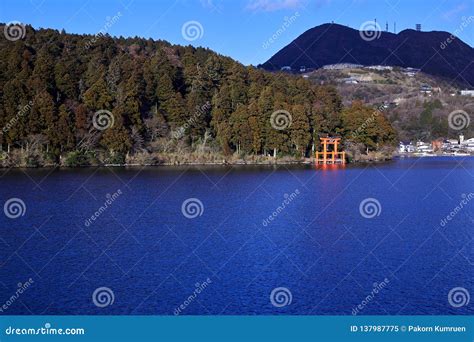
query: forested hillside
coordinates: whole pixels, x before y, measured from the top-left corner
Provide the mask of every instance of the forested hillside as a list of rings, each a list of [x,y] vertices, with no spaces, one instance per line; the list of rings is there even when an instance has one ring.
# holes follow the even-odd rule
[[[107,36],[75,35],[48,29],[35,30],[29,25],[24,38],[14,41],[0,38],[0,128],[0,139],[3,165],[24,165],[31,166],[51,164],[75,165],[134,162],[144,164],[151,163],[190,161],[189,156],[206,156],[210,159],[233,156],[308,156],[321,134],[340,134],[349,143],[363,151],[367,149],[374,150],[394,143],[395,132],[382,114],[359,103],[344,109],[335,88],[315,86],[301,77],[271,73],[241,64],[207,49],[172,45],[166,42],[135,38],[114,38]]]

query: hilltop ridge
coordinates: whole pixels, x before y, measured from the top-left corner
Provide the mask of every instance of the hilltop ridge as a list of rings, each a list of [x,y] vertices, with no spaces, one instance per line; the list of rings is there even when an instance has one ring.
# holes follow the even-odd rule
[[[360,31],[343,25],[326,23],[307,30],[260,66],[266,70],[275,71],[287,66],[298,69],[302,66],[317,69],[329,64],[346,63],[360,64],[365,66],[374,65],[381,65],[419,68],[425,73],[443,77],[454,83],[474,86],[474,49],[459,39],[454,37],[449,32],[437,31],[426,32],[407,29],[396,34],[383,31]]]

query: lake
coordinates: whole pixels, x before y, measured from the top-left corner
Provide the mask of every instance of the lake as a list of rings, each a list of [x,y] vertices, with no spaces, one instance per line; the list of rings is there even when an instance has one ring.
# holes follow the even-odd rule
[[[258,315],[262,314],[329,315],[433,315],[472,314],[474,306],[468,295],[474,293],[473,265],[474,261],[474,157],[469,157],[401,158],[384,164],[316,168],[312,166],[217,166],[1,170],[0,191],[4,210],[0,218],[0,314],[185,315]]]

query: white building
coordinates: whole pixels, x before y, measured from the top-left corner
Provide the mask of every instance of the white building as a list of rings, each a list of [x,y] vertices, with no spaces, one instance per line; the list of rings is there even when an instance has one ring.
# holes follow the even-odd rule
[[[363,67],[363,66],[359,64],[345,63],[340,63],[336,64],[324,65],[322,68],[326,70],[337,70],[350,69],[354,69]]]
[[[470,138],[470,139],[463,140],[461,143],[461,147],[469,152],[474,152],[474,138]]]
[[[426,153],[429,152],[433,152],[433,148],[431,144],[420,141],[419,140],[416,144],[416,151],[418,152],[422,152]]]
[[[348,77],[350,78],[346,78],[342,80],[345,84],[358,84],[359,82],[356,78],[352,77]]]
[[[431,94],[433,90],[431,86],[426,84],[420,87],[420,92],[423,93],[427,94]]]
[[[461,90],[460,93],[461,96],[469,96],[474,97],[474,90]]]
[[[400,142],[399,145],[399,152],[402,153],[411,153],[415,152],[415,146],[410,142]]]
[[[375,65],[366,67],[367,69],[381,71],[392,71],[393,69],[393,67],[391,66]]]

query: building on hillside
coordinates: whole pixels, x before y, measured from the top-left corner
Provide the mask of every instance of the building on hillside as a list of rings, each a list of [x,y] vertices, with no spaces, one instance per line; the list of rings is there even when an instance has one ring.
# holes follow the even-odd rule
[[[351,74],[350,74],[348,78],[343,78],[341,81],[346,84],[350,84],[367,83],[373,82],[373,78],[369,75]]]
[[[431,144],[423,142],[424,141],[418,141],[416,144],[416,149],[415,147],[416,152],[426,153],[430,153],[433,152],[433,148]]]
[[[473,154],[474,152],[474,138],[464,139],[464,135],[460,134],[458,139],[437,139],[430,142],[432,143],[428,143],[421,141],[417,141],[415,145],[410,142],[400,142],[398,149],[399,153],[412,153],[423,156],[426,155],[432,155],[436,152],[446,154],[463,155],[468,153]]]
[[[461,96],[469,96],[474,97],[474,90],[461,90],[460,93]]]
[[[463,140],[463,142],[459,144],[461,144],[462,148],[468,152],[474,152],[474,138],[470,138],[470,139]]]
[[[420,72],[420,69],[409,67],[407,69],[406,67],[403,71],[404,74],[409,77],[415,77],[418,72]]]
[[[342,82],[346,84],[358,84],[359,82],[356,78],[350,77],[348,78],[346,78],[342,79]]]
[[[327,70],[335,70],[352,69],[361,68],[364,66],[359,64],[345,63],[339,63],[337,64],[333,64],[325,65],[321,68]]]
[[[398,106],[402,103],[406,101],[406,99],[404,98],[399,97],[393,100],[393,103],[395,103],[397,107]]]
[[[381,106],[384,109],[392,109],[397,107],[398,106],[397,102],[392,102],[384,101]]]
[[[456,139],[447,139],[443,141],[442,151],[448,151],[454,146],[458,145],[458,140]]]
[[[433,88],[429,85],[425,84],[420,87],[420,92],[426,94],[431,94],[433,90]]]
[[[291,66],[284,66],[279,70],[284,71],[291,71],[292,70]]]
[[[391,66],[375,65],[371,66],[367,66],[366,68],[371,70],[384,71],[392,71],[393,69],[393,67]]]
[[[402,140],[399,144],[399,152],[402,153],[411,153],[415,152],[415,146],[410,142],[402,142]]]

